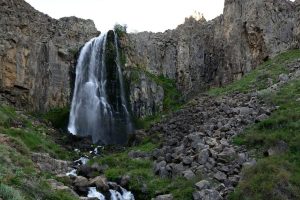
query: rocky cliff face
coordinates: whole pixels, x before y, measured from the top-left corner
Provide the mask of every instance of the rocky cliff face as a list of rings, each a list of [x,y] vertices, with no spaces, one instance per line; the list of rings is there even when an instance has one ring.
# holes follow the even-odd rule
[[[128,35],[127,54],[127,67],[138,67],[143,68],[154,74],[163,75],[176,81],[178,89],[187,97],[192,94],[212,86],[220,86],[241,78],[246,73],[255,67],[264,60],[288,49],[299,47],[299,1],[293,2],[286,0],[251,0],[247,1],[239,0],[225,0],[224,14],[208,22],[204,18],[196,20],[193,17],[186,19],[185,23],[179,26],[174,30],[169,30],[163,33],[157,33],[145,32]]]
[[[288,49],[299,47],[300,35],[300,4],[299,0],[293,2],[286,0],[225,0],[224,14],[208,22],[203,18],[187,18],[185,22],[174,30],[169,30],[163,33],[144,32],[135,34],[130,34],[125,38],[121,38],[120,42],[126,54],[125,74],[130,81],[129,92],[132,110],[137,117],[144,117],[162,111],[165,94],[163,87],[146,74],[162,75],[176,81],[177,87],[182,94],[184,98],[213,86],[221,86],[240,78],[264,60]],[[75,55],[83,44],[91,38],[99,34],[92,21],[79,19],[74,17],[55,20],[35,10],[28,4],[22,0],[0,0],[0,100],[4,100],[29,109],[42,111],[50,108],[67,106],[70,101],[71,85],[71,79],[70,73],[74,75]],[[138,78],[130,77],[139,68]]]
[[[70,74],[74,69],[75,55],[83,44],[93,37],[99,34],[91,20],[84,20],[73,17],[56,20],[48,16],[37,11],[28,4],[22,0],[0,0],[0,100],[9,102],[17,106],[21,106],[31,110],[37,110],[41,111],[46,110],[52,107],[60,107],[67,106],[70,101],[70,85],[71,78]]]

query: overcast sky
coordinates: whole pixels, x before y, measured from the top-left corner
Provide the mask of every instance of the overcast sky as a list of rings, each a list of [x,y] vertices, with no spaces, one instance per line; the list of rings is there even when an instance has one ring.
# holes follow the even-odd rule
[[[128,31],[151,31],[155,32],[162,31],[169,29],[174,29],[178,25],[184,22],[185,17],[189,16],[195,11],[202,13],[207,20],[212,19],[221,14],[222,14],[223,8],[224,0],[25,0],[38,10],[49,15],[54,18],[57,18],[69,16],[75,16],[86,19],[92,19],[95,23],[97,28],[101,31],[105,31],[112,28],[115,23],[128,24]]]

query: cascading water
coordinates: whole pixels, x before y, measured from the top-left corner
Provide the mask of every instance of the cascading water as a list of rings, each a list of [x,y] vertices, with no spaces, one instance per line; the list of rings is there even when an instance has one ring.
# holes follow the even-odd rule
[[[117,35],[113,32],[109,32],[107,33],[103,33],[98,37],[93,39],[85,44],[81,51],[76,68],[76,75],[75,86],[71,108],[68,130],[71,134],[83,137],[91,136],[94,143],[111,144],[121,144],[126,142],[127,134],[133,131],[130,114],[128,108],[125,93],[124,83],[121,68]]]

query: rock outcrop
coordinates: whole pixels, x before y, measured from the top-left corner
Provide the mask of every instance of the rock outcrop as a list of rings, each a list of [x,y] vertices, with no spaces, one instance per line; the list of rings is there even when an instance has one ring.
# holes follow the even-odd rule
[[[30,110],[36,110],[43,111],[53,107],[61,107],[68,106],[70,102],[72,74],[74,71],[75,55],[83,44],[93,37],[97,36],[99,33],[96,29],[94,23],[90,20],[84,20],[74,17],[64,18],[57,20],[50,17],[37,11],[23,0],[0,0],[0,101],[6,101],[18,106],[24,107]]]
[[[164,88],[149,77],[146,72],[130,70],[126,70],[125,73],[126,77],[129,81],[129,101],[131,105],[131,110],[135,117],[142,118],[153,115],[153,114],[158,113],[163,111],[163,103],[165,95],[164,94]]]
[[[128,35],[127,62],[127,67],[137,67],[146,69],[149,72],[158,75],[163,75],[176,81],[178,89],[187,97],[199,91],[202,91],[212,86],[220,86],[241,78],[243,75],[251,70],[263,61],[275,55],[288,49],[299,47],[299,1],[293,2],[286,0],[251,0],[247,1],[239,0],[225,0],[224,14],[208,22],[203,18],[195,19],[191,17],[186,19],[185,23],[179,26],[174,30],[169,30],[163,33],[157,33],[145,32]]]

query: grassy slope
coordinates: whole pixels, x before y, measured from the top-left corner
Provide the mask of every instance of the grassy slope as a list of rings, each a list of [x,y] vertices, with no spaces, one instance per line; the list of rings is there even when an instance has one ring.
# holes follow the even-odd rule
[[[31,151],[50,153],[53,157],[65,159],[70,157],[70,155],[52,141],[47,135],[49,129],[44,125],[37,123],[16,113],[13,109],[6,106],[0,105],[0,186],[0,196],[3,200],[44,199],[61,199],[65,200],[74,199],[74,197],[65,192],[56,192],[52,191],[46,181],[46,179],[51,177],[51,175],[40,173],[36,168],[31,160]]]
[[[299,100],[300,96],[300,79],[293,81],[282,87],[278,93],[269,94],[262,97],[268,102],[281,107],[272,114],[269,119],[253,125],[246,130],[244,134],[234,139],[234,142],[239,145],[245,145],[257,157],[258,161],[256,166],[243,171],[244,178],[239,184],[234,193],[231,194],[230,199],[238,200],[247,199],[300,199],[300,104]],[[258,67],[258,68],[247,75],[241,80],[223,88],[211,89],[208,94],[215,95],[221,95],[236,92],[250,92],[258,90],[265,89],[269,78],[276,82],[279,74],[288,72],[285,65],[294,60],[300,58],[300,50],[294,50],[282,54]],[[288,145],[288,151],[279,155],[264,157],[264,153],[280,141],[285,141]]]

